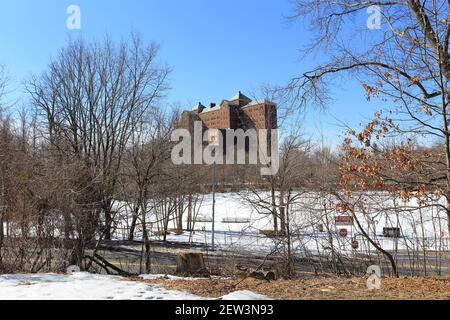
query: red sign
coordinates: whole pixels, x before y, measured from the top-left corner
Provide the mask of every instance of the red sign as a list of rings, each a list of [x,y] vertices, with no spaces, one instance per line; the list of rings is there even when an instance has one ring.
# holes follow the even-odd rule
[[[353,225],[353,216],[338,216],[336,217],[335,218],[335,225],[338,226],[349,226]]]
[[[348,235],[348,230],[346,229],[340,229],[339,232],[340,237],[346,238]]]

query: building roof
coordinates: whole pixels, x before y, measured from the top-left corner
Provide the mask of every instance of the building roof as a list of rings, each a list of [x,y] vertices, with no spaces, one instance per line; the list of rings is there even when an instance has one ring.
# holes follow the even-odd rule
[[[251,99],[246,96],[240,91],[238,91],[238,92],[235,96],[230,99],[230,101],[234,101],[239,100],[249,101],[250,103]]]
[[[243,109],[244,108],[255,106],[263,104],[273,105],[277,105],[273,102],[266,99],[253,101],[242,93],[243,92],[239,91],[238,92],[234,97],[229,100],[223,100],[220,105],[216,105],[213,107],[206,107],[200,102],[195,106],[192,109],[192,111],[197,111],[200,113],[207,113],[212,112],[219,111],[222,106],[225,105],[230,104],[235,101],[243,101],[248,103],[244,105],[240,103],[238,104],[241,105]]]
[[[243,107],[244,108],[255,106],[263,104],[271,105],[275,105],[276,107],[276,104],[275,103],[271,101],[266,99],[261,99],[263,100],[259,100],[253,101]]]
[[[203,103],[199,102],[198,103],[198,104],[192,108],[192,111],[196,111],[200,109],[201,110],[205,109],[206,107],[201,104]]]
[[[221,107],[222,106],[217,106],[217,105],[213,107],[210,107],[203,109],[202,113],[206,113],[210,112],[219,111]]]

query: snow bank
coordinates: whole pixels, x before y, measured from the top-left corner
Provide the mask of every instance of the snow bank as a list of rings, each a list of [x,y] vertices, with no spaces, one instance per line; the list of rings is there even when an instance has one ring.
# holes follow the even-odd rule
[[[44,274],[28,275],[6,275],[0,276],[0,299],[3,300],[129,300],[196,300],[203,298],[184,292],[166,290],[157,285],[127,281],[120,277],[101,275],[94,275],[86,273],[78,273],[71,275]]]
[[[71,275],[45,274],[23,275],[4,275],[0,276],[0,300],[204,300],[206,299],[186,292],[167,290],[159,286],[159,285],[128,281],[122,277],[103,275],[95,275],[87,273],[75,273]],[[267,297],[248,291],[239,291],[222,297],[223,300],[267,300]],[[142,279],[158,279],[162,277],[168,278],[164,275],[142,275]],[[187,279],[172,276],[167,277],[172,280]]]
[[[237,291],[224,296],[220,299],[225,300],[271,300],[269,297],[255,293],[250,291],[245,290],[243,291]]]

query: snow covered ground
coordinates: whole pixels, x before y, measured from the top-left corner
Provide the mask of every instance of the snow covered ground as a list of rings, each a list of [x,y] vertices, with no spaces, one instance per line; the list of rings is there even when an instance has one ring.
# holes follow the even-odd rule
[[[450,240],[447,228],[447,215],[435,206],[420,207],[414,198],[406,202],[381,193],[367,193],[365,201],[370,209],[371,215],[357,213],[358,219],[374,240],[386,250],[410,250],[414,251],[429,250],[440,251],[450,250]],[[326,252],[331,246],[345,254],[374,252],[375,248],[362,235],[355,226],[334,226],[334,218],[344,214],[336,211],[336,201],[331,201],[330,196],[309,192],[299,197],[290,209],[291,230],[295,233],[293,246],[298,255],[311,255]],[[269,211],[271,200],[269,192],[262,191],[257,194],[220,193],[216,195],[215,236],[215,244],[217,248],[234,251],[265,254],[272,251],[280,240],[265,236],[263,232],[273,230],[273,218]],[[212,245],[212,194],[201,195],[194,210],[197,217],[193,232],[176,234],[172,231],[167,237],[169,242],[190,243],[207,246]],[[130,205],[119,201],[114,204],[116,210],[114,239],[119,240],[127,240],[132,218]],[[151,211],[146,215],[147,227],[153,232],[152,240],[161,240],[162,236],[155,232],[161,230],[161,213]],[[383,227],[400,227],[403,238],[398,239],[383,237]],[[142,230],[138,224],[135,234],[135,240],[142,240]],[[349,234],[344,238],[339,235],[340,228],[346,228]],[[168,226],[171,230],[177,228],[173,216]],[[359,247],[356,251],[352,248],[352,239],[358,240]],[[183,227],[187,226],[187,212],[183,213]],[[265,202],[268,209],[262,209],[261,204]],[[318,227],[325,226],[323,232]],[[444,204],[442,199],[436,203]],[[331,233],[327,233],[327,225]]]
[[[0,299],[5,300],[124,300],[128,299],[137,300],[191,300],[200,298],[187,293],[166,290],[156,285],[127,281],[120,277],[107,276],[103,275],[94,275],[86,273],[77,273],[72,275],[43,274],[27,275],[6,275],[0,276]]]
[[[382,247],[388,250],[424,249],[431,250],[441,248],[450,249],[450,242],[446,226],[446,214],[434,207],[420,208],[414,199],[408,202],[396,200],[382,194],[372,194],[367,200],[372,212],[378,212],[369,216],[359,213],[357,215],[362,224]],[[216,194],[215,240],[216,246],[223,249],[256,252],[270,252],[276,244],[274,240],[265,236],[261,231],[273,229],[273,217],[268,213],[264,214],[264,210],[257,209],[240,195],[235,193]],[[354,236],[359,243],[358,251],[363,252],[374,250],[373,246],[363,238],[355,226],[346,226],[336,227],[333,222],[335,217],[343,214],[333,209],[333,205],[331,201],[314,193],[307,193],[299,199],[291,209],[291,230],[297,230],[297,240],[294,246],[298,248],[300,254],[309,254],[322,251],[330,247],[330,238],[328,233],[318,231],[317,225],[329,225],[332,234],[333,246],[340,248],[341,252],[353,253],[352,242]],[[212,239],[212,195],[205,195],[198,211],[199,221],[195,225],[195,232],[185,232],[180,235],[172,233],[167,237],[167,241],[178,242],[190,242],[211,245]],[[116,239],[126,239],[130,218],[125,206],[121,208],[122,212],[118,230],[116,234]],[[383,236],[383,227],[400,227],[403,238],[399,239],[387,238]],[[257,204],[259,199],[270,203],[270,194],[262,191],[254,200]],[[156,214],[150,214],[146,221],[153,221],[152,226],[155,231],[157,218]],[[345,238],[339,236],[339,228],[346,228],[349,235]],[[404,208],[400,213],[389,208]],[[175,228],[175,222],[171,221],[168,228]],[[326,203],[328,208],[325,214],[322,207]],[[138,229],[136,240],[142,237]],[[154,239],[161,238],[154,235]]]
[[[157,285],[138,282],[132,282],[120,277],[101,275],[96,275],[85,273],[76,273],[71,275],[47,274],[19,275],[6,275],[0,276],[0,300],[199,300],[203,298],[184,292],[167,290]],[[223,300],[261,300],[268,298],[249,291],[239,291],[222,297]],[[142,278],[152,279],[159,277],[149,275]]]

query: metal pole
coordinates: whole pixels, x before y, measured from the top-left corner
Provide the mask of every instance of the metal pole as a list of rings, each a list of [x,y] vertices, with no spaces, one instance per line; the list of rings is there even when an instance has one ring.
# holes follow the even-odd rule
[[[216,163],[214,160],[212,170],[212,191],[213,195],[212,212],[212,249],[214,252],[215,248],[215,203],[216,181]]]

